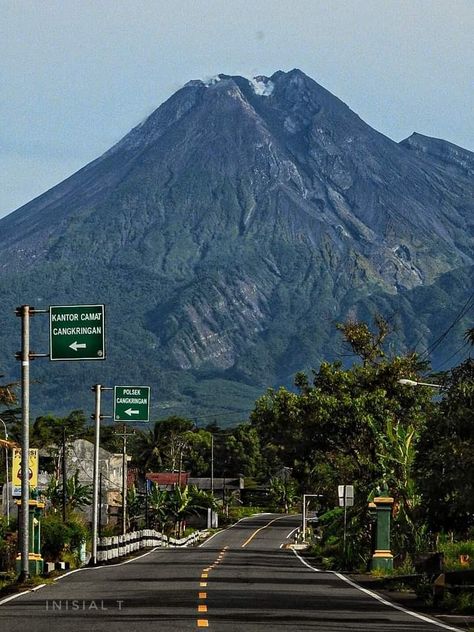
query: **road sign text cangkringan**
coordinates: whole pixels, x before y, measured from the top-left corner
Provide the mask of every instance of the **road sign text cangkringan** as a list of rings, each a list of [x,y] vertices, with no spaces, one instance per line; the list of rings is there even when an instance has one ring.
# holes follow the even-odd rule
[[[104,305],[75,305],[73,306],[50,306],[50,360],[103,360],[105,356]]]
[[[115,386],[114,391],[114,421],[124,421],[128,420],[149,422],[150,387],[146,386]]]

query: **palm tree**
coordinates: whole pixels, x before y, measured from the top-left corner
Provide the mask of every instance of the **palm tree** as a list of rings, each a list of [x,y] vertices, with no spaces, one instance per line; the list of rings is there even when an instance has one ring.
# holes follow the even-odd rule
[[[163,463],[163,452],[164,446],[162,434],[159,427],[158,422],[151,431],[137,433],[135,447],[136,445],[136,452],[139,457],[137,458],[140,468],[143,472],[158,470],[162,469]]]
[[[167,507],[170,517],[174,519],[175,533],[175,537],[180,538],[183,531],[183,523],[185,518],[191,514],[198,514],[209,507],[215,506],[215,501],[209,497],[210,495],[197,489],[195,486],[188,486],[182,487],[176,486],[172,491],[168,492],[168,502]]]
[[[148,505],[152,523],[156,527],[163,533],[166,531],[166,525],[169,521],[169,503],[168,492],[160,489],[157,485],[153,483],[148,496]]]

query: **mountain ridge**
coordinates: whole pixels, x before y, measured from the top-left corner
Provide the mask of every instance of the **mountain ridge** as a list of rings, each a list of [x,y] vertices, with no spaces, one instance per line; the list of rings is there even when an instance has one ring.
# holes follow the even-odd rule
[[[409,332],[415,325],[416,290],[431,287],[434,295],[443,276],[470,270],[474,260],[472,237],[473,185],[470,171],[474,154],[452,144],[415,134],[398,144],[370,127],[350,108],[299,70],[253,78],[223,75],[206,82],[194,79],[178,91],[109,150],[62,183],[0,221],[0,292],[22,302],[40,305],[108,301],[113,363],[127,368],[143,384],[153,365],[159,367],[160,375],[152,377],[158,388],[185,402],[207,380],[224,380],[231,391],[275,383],[335,352],[334,321],[370,314],[369,306],[402,304],[401,351],[417,341]],[[126,383],[114,368],[64,368],[74,381],[103,369],[117,383]],[[422,342],[426,345],[438,333],[423,322]],[[129,359],[139,345],[143,371]],[[12,323],[0,315],[0,326],[12,336]],[[52,368],[39,369],[50,380]],[[465,300],[465,288],[457,300]]]

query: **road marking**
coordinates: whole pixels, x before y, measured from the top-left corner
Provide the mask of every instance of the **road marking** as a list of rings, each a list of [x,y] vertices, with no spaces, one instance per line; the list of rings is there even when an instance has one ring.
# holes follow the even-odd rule
[[[207,597],[207,592],[199,592],[199,599],[206,599]]]
[[[197,622],[197,626],[200,627],[209,627],[209,624],[207,619],[198,619]]]
[[[241,546],[241,548],[243,548],[247,546],[260,531],[265,529],[267,528],[276,521],[281,520],[289,517],[285,515],[285,516],[278,517],[272,520],[264,526],[257,529]]]
[[[88,571],[92,571],[124,565],[136,561],[153,553],[162,548],[163,547],[156,547],[151,550],[141,555],[119,563],[100,566],[78,568],[70,571],[53,579],[54,582],[58,581],[68,576],[79,572]],[[0,601],[0,606],[21,596],[40,589],[48,585],[49,584],[41,584],[35,588],[23,591],[10,596]]]
[[[381,603],[387,606],[443,629],[452,631],[453,632],[462,632],[462,630],[442,623],[426,616],[404,608],[387,600],[376,593],[364,588],[340,573],[335,571],[323,571],[312,566],[301,557],[296,550],[293,549],[293,552],[299,560],[301,562],[311,570],[318,573],[329,573],[334,575],[343,581],[362,592],[375,599]]]
[[[208,578],[208,573],[202,573],[201,576],[201,578],[206,579]]]
[[[200,582],[200,587],[207,587],[207,582]]]
[[[31,592],[31,590],[26,590],[28,591],[21,592],[17,594],[12,595],[3,599],[4,600],[0,600],[0,605],[1,605],[17,598],[27,593]]]
[[[212,535],[203,542],[199,544],[197,548],[205,547],[213,538],[223,533],[229,529],[236,527],[240,522],[251,519],[258,516],[269,515],[273,515],[267,512],[262,513],[258,513],[251,516],[239,519],[237,522],[231,525],[225,529],[222,529]]]
[[[198,606],[198,612],[202,612],[207,613],[207,605],[201,604],[199,605]]]

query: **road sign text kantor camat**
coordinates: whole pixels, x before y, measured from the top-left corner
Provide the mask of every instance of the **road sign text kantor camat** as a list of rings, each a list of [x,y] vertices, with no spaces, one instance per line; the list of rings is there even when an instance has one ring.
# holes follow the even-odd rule
[[[146,386],[114,386],[114,421],[128,421],[126,420],[145,422],[149,422],[150,392],[150,387]]]
[[[104,305],[71,305],[69,306],[50,306],[50,360],[103,360],[105,356]]]

